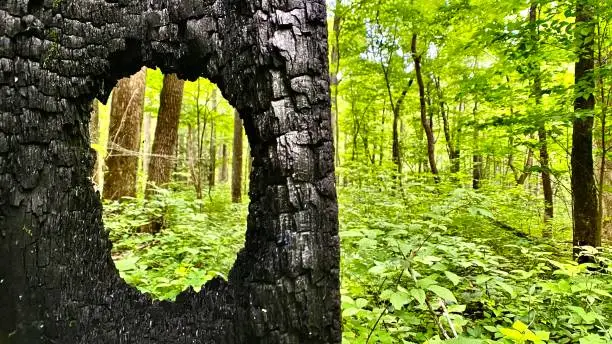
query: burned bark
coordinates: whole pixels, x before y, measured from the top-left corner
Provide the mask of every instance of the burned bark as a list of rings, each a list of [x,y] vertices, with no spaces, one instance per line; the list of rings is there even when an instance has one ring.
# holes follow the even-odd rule
[[[0,341],[15,343],[223,343],[340,343],[339,252],[327,57],[325,1],[321,0],[294,2],[155,0],[143,1],[64,0],[60,1],[3,1],[0,5],[0,119],[0,310]],[[198,293],[190,289],[180,294],[175,302],[158,302],[130,287],[120,277],[110,256],[111,244],[101,222],[102,207],[90,181],[94,161],[89,146],[88,124],[93,97],[105,101],[118,80],[136,72],[143,66],[158,67],[165,73],[176,73],[180,79],[194,80],[202,75],[217,84],[244,121],[253,160],[246,241],[226,281],[217,278],[207,283]]]

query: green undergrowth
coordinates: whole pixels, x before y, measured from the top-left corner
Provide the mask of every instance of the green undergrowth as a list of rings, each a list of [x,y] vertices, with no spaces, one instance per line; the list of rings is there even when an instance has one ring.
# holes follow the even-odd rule
[[[226,277],[238,251],[243,246],[247,204],[231,204],[229,187],[221,187],[213,190],[201,200],[196,199],[194,191],[189,190],[177,191],[159,190],[153,200],[132,199],[104,204],[104,220],[113,244],[112,252],[115,264],[124,279],[130,284],[159,299],[174,299],[178,293],[190,286],[198,290],[207,281],[216,276]],[[157,234],[144,232],[143,227],[151,222],[151,218],[162,227]]]
[[[573,264],[569,254],[567,224],[562,221],[552,223],[556,241],[537,239],[542,230],[535,202],[521,190],[485,189],[479,192],[449,184],[431,185],[425,180],[402,180],[402,187],[392,187],[396,182],[364,182],[361,187],[347,186],[339,187],[342,282],[343,343],[500,343],[566,343],[597,344],[612,343],[612,276],[609,268]],[[127,282],[159,299],[172,299],[191,284],[196,289],[213,276],[225,277],[243,243],[247,205],[230,203],[228,187],[222,186],[215,189],[203,200],[195,200],[191,190],[175,191],[161,190],[157,198],[147,202],[137,199],[105,204],[105,223],[113,242],[113,257],[122,276]],[[163,228],[158,234],[142,233],[141,228],[152,218],[163,218]],[[598,252],[601,264],[610,266],[610,252]]]

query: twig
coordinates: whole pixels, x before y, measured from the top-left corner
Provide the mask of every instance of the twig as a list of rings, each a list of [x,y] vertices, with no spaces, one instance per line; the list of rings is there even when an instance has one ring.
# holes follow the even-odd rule
[[[454,338],[456,338],[459,336],[458,335],[455,329],[454,325],[452,321],[445,305],[445,302],[442,300],[440,300],[440,305],[443,311],[443,314],[448,322]]]

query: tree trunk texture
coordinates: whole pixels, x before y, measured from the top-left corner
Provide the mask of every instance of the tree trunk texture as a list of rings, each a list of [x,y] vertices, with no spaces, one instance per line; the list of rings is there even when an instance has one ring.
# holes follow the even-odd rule
[[[407,89],[404,89],[400,97],[394,107],[393,102],[389,102],[392,104],[393,112],[392,150],[392,162],[396,165],[398,176],[401,181],[402,166],[400,146],[400,137],[398,128],[399,124],[399,119],[401,111],[401,107],[404,99],[407,93]]]
[[[0,62],[0,224],[0,310],[0,342],[15,344],[200,343],[324,344],[341,342],[339,274],[339,245],[331,125],[325,1],[317,0],[294,2],[226,1],[143,1],[64,0],[60,1],[0,1]],[[94,160],[90,148],[89,123],[94,96],[104,102],[119,79],[136,73],[145,65],[187,80],[205,77],[219,85],[224,95],[241,115],[254,156],[245,244],[226,280],[216,278],[206,283],[198,293],[191,288],[179,294],[175,302],[153,300],[122,281],[110,255],[111,244],[102,224],[102,206],[90,181]]]
[[[108,155],[105,162],[107,169],[104,179],[103,198],[113,200],[119,200],[123,197],[135,197],[137,189],[138,164],[140,152],[141,130],[142,125],[146,76],[146,68],[144,67],[131,77],[122,79],[118,82],[113,94],[110,115],[108,146]]]
[[[545,228],[543,232],[543,237],[552,237],[552,228],[549,223],[553,216],[553,193],[551,181],[549,158],[547,140],[546,123],[542,122],[538,126],[540,165],[542,185],[544,200],[544,219]],[[540,112],[542,96],[542,86],[540,66],[538,59],[539,49],[539,24],[537,23],[538,15],[538,2],[533,2],[530,7],[529,12],[530,36],[533,46],[532,50],[535,59],[532,63],[531,70],[533,81],[532,97],[534,98],[536,110]]]
[[[148,175],[147,194],[151,193],[150,184],[162,186],[170,182],[174,167],[175,157],[178,141],[178,133],[182,102],[184,85],[184,80],[179,79],[175,74],[165,74],[163,80],[163,84],[160,96],[160,104],[152,149],[152,155],[149,164]]]
[[[574,103],[574,109],[577,115],[573,122],[571,162],[572,171],[571,176],[571,183],[573,207],[573,243],[574,247],[586,245],[596,247],[601,245],[601,229],[599,216],[596,184],[594,176],[593,155],[593,115],[595,100],[591,90],[595,88],[594,70],[594,38],[593,7],[589,5],[588,1],[578,0],[576,7],[576,25],[575,36],[578,53],[578,60],[575,65],[575,74],[576,96]],[[575,249],[574,254],[579,253],[579,249]]]
[[[237,111],[234,115],[233,151],[232,162],[232,179],[231,188],[232,202],[236,203],[240,203],[242,199],[242,179],[243,143],[242,122]]]

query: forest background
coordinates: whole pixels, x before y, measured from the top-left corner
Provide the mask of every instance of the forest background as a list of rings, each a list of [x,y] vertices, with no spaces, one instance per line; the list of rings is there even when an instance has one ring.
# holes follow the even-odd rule
[[[612,101],[612,2],[608,0],[551,1],[451,0],[328,1],[329,61],[342,253],[342,295],[344,343],[435,343],[441,340],[459,343],[612,343],[612,289],[610,242],[612,238],[612,128],[607,118]],[[213,83],[203,79],[186,82],[156,70],[143,70],[118,84],[106,106],[95,101],[91,127],[92,147],[99,155],[92,179],[103,196],[105,225],[112,237],[114,262],[126,281],[157,298],[172,299],[189,285],[197,290],[207,279],[226,275],[244,240],[250,159],[241,121]]]

